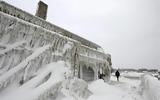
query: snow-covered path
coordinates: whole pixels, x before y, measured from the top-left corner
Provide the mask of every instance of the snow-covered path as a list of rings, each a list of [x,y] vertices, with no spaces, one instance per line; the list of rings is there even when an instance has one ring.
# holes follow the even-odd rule
[[[106,83],[102,80],[98,80],[94,82],[89,85],[89,90],[93,92],[93,96],[92,94],[88,99],[89,100],[107,100],[105,99],[112,100],[144,100],[141,94],[140,80],[136,79],[130,79],[121,77],[120,80],[120,82],[117,82],[115,77],[111,77],[111,82],[110,80],[109,84]]]

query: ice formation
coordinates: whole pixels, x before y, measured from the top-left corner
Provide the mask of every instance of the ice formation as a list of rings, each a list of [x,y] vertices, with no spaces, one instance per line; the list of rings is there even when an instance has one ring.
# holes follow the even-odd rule
[[[103,78],[107,81],[110,77],[111,66],[112,64],[110,55],[104,53],[101,47],[83,38],[65,30],[50,23],[42,19],[32,15],[22,10],[4,2],[5,1],[0,1],[0,94],[7,90],[7,88],[15,84],[16,88],[18,88],[17,92],[24,90],[25,85],[28,89],[24,91],[27,91],[31,89],[35,92],[29,93],[33,99],[42,100],[46,100],[50,97],[55,97],[56,92],[59,88],[61,84],[64,80],[64,78],[70,80],[74,77],[78,77],[87,81],[92,81],[98,78],[98,72],[102,73],[106,76]],[[66,72],[58,81],[54,79],[59,76],[59,70],[57,70],[61,64],[64,66],[68,65],[71,67],[69,67],[70,73]],[[77,79],[77,80],[72,82],[83,83],[85,87],[82,87],[82,89],[86,89],[85,82],[81,81]],[[54,71],[48,70],[48,67],[50,70],[50,64],[53,65]],[[80,96],[84,95],[82,92],[78,93],[76,92],[76,96]],[[66,64],[64,65],[62,63],[56,67],[56,64],[60,61]],[[77,91],[71,87],[69,91]]]

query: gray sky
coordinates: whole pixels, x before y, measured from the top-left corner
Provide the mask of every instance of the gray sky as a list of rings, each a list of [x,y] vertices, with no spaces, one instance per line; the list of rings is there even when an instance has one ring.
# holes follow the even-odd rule
[[[126,67],[133,68],[147,67],[148,68],[160,68],[160,0],[41,0],[48,4],[49,8],[48,11],[47,20],[72,32],[79,35],[100,45],[104,48],[105,52],[111,54],[112,58],[113,67],[118,68]],[[36,9],[38,0],[3,0],[33,14],[35,14]]]

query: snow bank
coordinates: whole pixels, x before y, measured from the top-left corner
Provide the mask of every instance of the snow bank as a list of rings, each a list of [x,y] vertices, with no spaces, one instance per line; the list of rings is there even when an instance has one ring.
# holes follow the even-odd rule
[[[47,81],[40,85],[36,88],[33,91],[33,98],[32,96],[33,100],[37,99],[35,100],[44,100],[50,96],[51,93],[53,96],[56,91],[57,93],[59,88],[61,84],[61,83],[65,78],[67,76],[65,76],[68,71],[69,73],[69,67],[67,66],[66,65],[64,61],[58,61],[57,63],[53,63],[46,65],[48,66],[45,66],[49,68],[46,70],[48,73],[51,73],[49,79]],[[43,69],[43,71],[42,74],[44,71]],[[27,99],[30,100],[32,99]],[[43,78],[43,75],[42,76]],[[33,82],[34,84],[34,81]]]
[[[158,79],[150,75],[144,74],[146,75],[142,75],[141,80],[142,78],[142,84],[141,82],[143,93],[144,93],[144,97],[147,96],[148,98],[148,100],[160,100],[160,81],[158,81]]]
[[[123,72],[122,71],[121,76],[123,76],[127,78],[134,79],[139,79],[140,78],[142,74],[143,74],[145,73],[133,72]]]
[[[69,70],[70,66],[69,66],[63,61],[57,61],[59,62],[54,62],[49,64],[45,66],[44,66],[43,70],[40,70],[35,77],[27,82],[23,85],[14,90],[14,92],[12,93],[6,93],[1,100],[33,100],[45,100],[49,98],[56,98],[56,95],[55,95],[58,91],[60,86],[61,86],[62,81],[64,81],[70,71]]]
[[[136,100],[134,99],[129,95],[127,95],[127,91],[121,90],[121,89],[116,87],[112,85],[110,85],[106,83],[102,80],[98,80],[93,82],[89,85],[89,89],[93,94],[86,100]]]
[[[69,99],[70,100],[70,98],[77,100],[85,99],[89,97],[91,93],[88,89],[88,85],[87,82],[84,81],[84,80],[76,78],[72,78],[74,79],[66,80],[62,83],[62,89],[61,90],[62,94],[66,96],[65,100],[66,99]]]

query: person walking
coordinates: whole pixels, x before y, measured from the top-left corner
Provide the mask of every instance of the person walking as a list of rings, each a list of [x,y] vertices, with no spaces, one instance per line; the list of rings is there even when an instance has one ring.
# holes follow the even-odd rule
[[[115,73],[116,78],[117,76],[117,81],[119,81],[120,72],[117,70]]]

